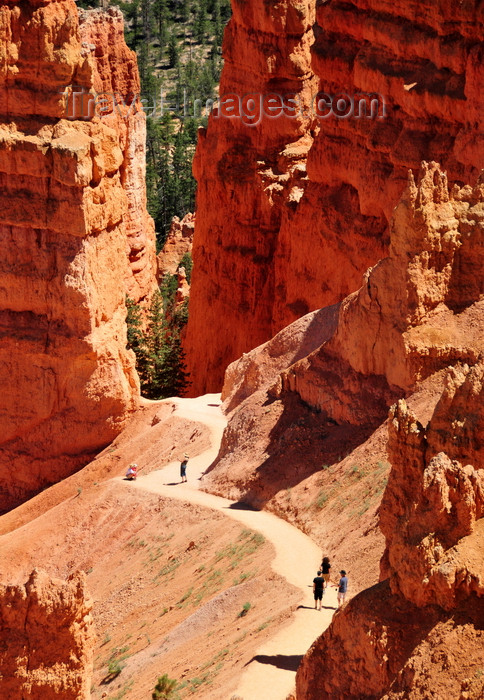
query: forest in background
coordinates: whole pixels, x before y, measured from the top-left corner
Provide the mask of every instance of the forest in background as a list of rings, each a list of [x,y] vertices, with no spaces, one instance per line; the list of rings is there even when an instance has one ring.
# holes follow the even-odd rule
[[[125,36],[128,46],[137,53],[144,104],[151,104],[154,98],[160,106],[160,96],[163,96],[163,116],[158,112],[155,118],[147,116],[147,190],[148,210],[155,222],[157,237],[157,251],[162,248],[174,216],[183,217],[188,211],[194,211],[196,184],[191,171],[199,126],[207,124],[207,113],[195,107],[195,100],[200,100],[203,106],[208,100],[217,98],[222,61],[221,50],[224,28],[231,15],[230,0],[134,0],[130,2],[110,2],[122,10],[125,18]],[[101,6],[100,0],[77,0],[78,6],[86,9]]]

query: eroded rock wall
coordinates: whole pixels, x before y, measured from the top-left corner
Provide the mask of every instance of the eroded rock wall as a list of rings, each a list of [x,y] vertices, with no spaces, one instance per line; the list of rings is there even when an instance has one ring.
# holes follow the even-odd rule
[[[386,541],[378,587],[362,592],[338,613],[328,631],[315,642],[303,661],[297,675],[297,696],[306,700],[340,700],[415,698],[430,695],[476,699],[481,697],[483,688],[478,662],[484,651],[481,632],[484,594],[484,474],[483,405],[484,380],[482,235],[484,230],[484,192],[481,178],[474,187],[455,188],[449,193],[445,176],[435,165],[424,166],[418,186],[411,182],[395,212],[390,257],[380,262],[367,276],[366,285],[343,304],[338,329],[327,345],[330,355],[336,348],[360,375],[376,369],[405,396],[391,406],[388,424],[388,457],[391,468],[379,510],[380,527]],[[431,412],[419,408],[422,418],[408,404],[417,388],[439,377],[442,384]],[[376,326],[371,320],[373,303],[381,320]],[[315,367],[324,368],[320,355],[319,365],[308,367],[315,382]],[[304,386],[310,386],[310,378],[300,373]],[[380,353],[385,346],[387,359]]]
[[[198,146],[194,170],[199,183],[194,254],[195,269],[186,354],[192,375],[194,392],[219,389],[227,364],[308,311],[340,301],[359,286],[362,273],[388,252],[388,224],[405,184],[409,167],[417,171],[422,159],[440,161],[451,182],[474,182],[484,163],[484,145],[482,136],[483,12],[481,3],[390,3],[385,0],[318,1],[313,37],[311,4],[284,2],[269,5],[253,0],[242,5],[234,2],[234,16],[226,31],[221,93],[298,93],[306,118],[263,118],[258,126],[250,126],[235,118],[211,118]],[[312,99],[318,89],[331,96],[343,93],[351,98],[361,93],[379,94],[384,99],[386,116],[373,119],[363,116],[315,118]]]
[[[3,3],[0,7],[0,32],[4,49],[0,56],[0,371],[3,387],[0,412],[2,426],[0,480],[1,488],[0,509],[9,508],[45,486],[71,473],[115,437],[138,402],[139,387],[132,354],[126,350],[125,291],[138,300],[149,294],[155,281],[155,257],[153,227],[146,212],[144,186],[144,117],[138,105],[116,107],[113,101],[102,110],[95,106],[93,96],[100,91],[119,94],[126,103],[139,89],[135,57],[124,44],[121,14],[117,11],[86,13],[82,24],[73,0],[54,2]]]
[[[267,435],[269,444],[279,430],[283,433],[282,416],[291,423],[295,420],[291,406],[296,402],[302,415],[309,409],[314,430],[319,423],[324,430],[325,442],[317,447],[322,463],[328,458],[328,435],[345,426],[359,439],[370,434],[385,421],[389,408],[397,399],[411,394],[424,380],[457,363],[475,366],[483,349],[484,314],[483,309],[484,281],[482,261],[482,239],[484,231],[484,188],[480,179],[475,187],[454,188],[449,192],[447,178],[436,163],[423,163],[417,184],[410,173],[408,185],[394,213],[391,228],[390,255],[365,274],[362,287],[337,305],[313,313],[279,333],[273,340],[245,355],[228,368],[223,394],[226,409],[231,415],[218,460],[207,478],[213,488],[237,489],[238,497],[246,499],[249,491],[256,500],[259,489],[266,497],[281,487],[281,478],[273,470],[284,471],[285,478],[297,480],[279,453],[271,468],[261,470],[256,467],[282,445],[266,446],[262,454],[251,455],[248,462],[240,459],[241,452],[253,453],[251,427],[256,425],[255,409],[273,413]],[[314,440],[308,449],[307,470],[317,458],[311,452],[317,444]]]
[[[4,698],[21,698],[28,697],[34,700],[86,700],[90,697],[94,641],[93,619],[91,615],[92,603],[87,593],[84,574],[74,574],[66,581],[50,578],[45,572],[35,569],[24,586],[0,586],[0,695]]]
[[[456,378],[469,371],[469,380],[463,387],[469,406],[476,405],[479,382],[474,378],[484,347],[484,277],[481,262],[484,225],[484,194],[480,180],[476,186],[448,189],[447,178],[437,165],[423,163],[417,184],[411,175],[406,189],[395,211],[391,229],[390,255],[365,274],[362,287],[339,304],[308,314],[229,366],[222,395],[229,418],[217,459],[202,480],[206,490],[274,511],[331,545],[331,554],[346,558],[339,565],[346,569],[356,556],[349,543],[364,533],[358,544],[365,554],[351,565],[354,591],[376,581],[383,549],[376,519],[389,470],[386,423],[389,407],[404,396],[422,426],[427,423],[438,401],[440,407],[443,382],[449,366],[455,368]],[[453,423],[447,420],[455,400],[450,389],[438,414],[442,426],[432,434],[439,451],[450,450],[448,435],[454,435]],[[482,431],[481,419],[472,408],[468,420],[462,410],[451,420],[466,428],[466,459],[474,460],[476,436]],[[471,497],[472,472],[463,486],[466,500]],[[374,578],[363,571],[371,560]],[[447,466],[436,470],[447,475]],[[451,450],[450,459],[458,459]]]
[[[387,543],[381,567],[382,583],[354,598],[335,618],[329,629],[312,647],[304,658],[297,676],[297,696],[308,700],[376,698],[382,699],[417,698],[425,694],[476,700],[482,696],[483,688],[479,665],[484,649],[481,630],[484,610],[484,498],[482,421],[484,363],[481,359],[472,369],[465,365],[448,370],[446,385],[427,426],[422,425],[402,399],[391,409],[389,427],[389,456],[392,466],[380,509],[380,524]]]

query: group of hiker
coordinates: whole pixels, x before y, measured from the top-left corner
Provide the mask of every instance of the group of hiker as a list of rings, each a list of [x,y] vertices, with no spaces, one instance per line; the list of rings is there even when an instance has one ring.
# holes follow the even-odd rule
[[[345,570],[339,570],[340,578],[338,583],[331,580],[331,565],[329,557],[324,556],[316,576],[313,580],[314,607],[318,610],[322,610],[322,600],[324,592],[332,582],[336,586],[337,592],[338,608],[342,606],[345,600],[348,584],[348,578]],[[180,464],[180,471],[181,483],[187,482],[186,473],[189,455],[185,453],[183,459]],[[125,478],[128,480],[136,480],[138,472],[138,465],[135,463],[131,463],[128,468]]]
[[[315,609],[321,610],[324,591],[332,582],[338,592],[337,598],[338,602],[338,608],[343,605],[346,595],[348,584],[347,574],[345,570],[339,570],[340,578],[338,583],[331,580],[331,565],[329,557],[325,556],[322,560],[320,568],[317,573],[317,575],[313,580],[313,592],[315,604],[314,605]]]

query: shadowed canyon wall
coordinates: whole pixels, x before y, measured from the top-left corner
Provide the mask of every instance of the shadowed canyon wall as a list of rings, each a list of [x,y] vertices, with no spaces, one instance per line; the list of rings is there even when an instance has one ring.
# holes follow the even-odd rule
[[[156,265],[153,226],[145,208],[144,115],[132,98],[140,90],[135,55],[124,44],[122,16],[119,11],[79,13],[73,0],[0,4],[0,177],[0,372],[3,388],[0,410],[1,422],[0,510],[13,506],[45,486],[73,472],[116,436],[138,403],[139,387],[132,353],[126,350],[125,292],[138,300],[150,294],[154,284]],[[105,92],[107,101],[96,106],[91,96]],[[116,92],[118,105],[110,97]]]
[[[446,171],[450,182],[474,182],[484,161],[484,145],[482,133],[483,7],[479,2],[403,2],[395,4],[383,0],[318,2],[313,34],[313,3],[284,1],[269,5],[253,0],[243,4],[233,1],[234,16],[227,27],[224,44],[225,63],[219,94],[296,95],[306,116],[262,118],[258,125],[250,125],[250,119],[212,115],[199,140],[193,171],[199,181],[191,304],[186,346],[194,393],[219,389],[227,364],[308,311],[337,302],[359,286],[362,273],[388,252],[388,221],[406,182],[408,168],[418,170],[421,160],[438,160]],[[373,119],[363,116],[315,118],[311,99],[318,89],[329,95],[375,93],[384,97],[386,116]]]

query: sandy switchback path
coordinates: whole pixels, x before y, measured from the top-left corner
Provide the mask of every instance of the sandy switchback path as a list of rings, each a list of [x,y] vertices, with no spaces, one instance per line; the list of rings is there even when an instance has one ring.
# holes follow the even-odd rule
[[[272,569],[301,590],[301,603],[291,622],[258,649],[256,655],[257,659],[248,664],[234,694],[245,700],[284,700],[295,687],[295,673],[301,657],[314,641],[329,624],[336,605],[336,593],[332,587],[325,593],[322,612],[315,611],[312,593],[312,581],[320,562],[321,550],[312,540],[290,524],[267,512],[231,508],[233,502],[198,490],[200,476],[217,455],[226,420],[220,409],[220,395],[206,395],[195,399],[169,399],[177,405],[176,414],[186,419],[191,419],[204,423],[211,430],[212,442],[211,448],[200,455],[189,460],[187,473],[188,483],[179,484],[179,462],[172,462],[160,470],[139,476],[136,482],[131,482],[129,486],[204,506],[218,511],[263,534],[275,546],[276,556],[272,563]]]

